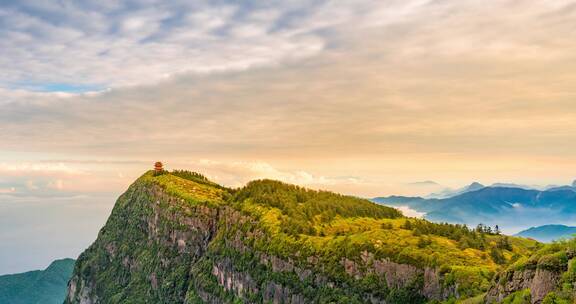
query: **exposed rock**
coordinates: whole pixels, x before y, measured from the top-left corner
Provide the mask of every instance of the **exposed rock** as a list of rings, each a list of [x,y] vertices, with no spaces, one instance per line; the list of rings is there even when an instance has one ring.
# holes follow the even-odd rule
[[[274,283],[275,282],[270,282],[266,287],[263,298],[266,303],[270,302],[276,304],[288,303],[293,304],[302,304],[307,303],[302,295],[292,293],[290,289],[282,286],[282,285]]]
[[[247,293],[257,294],[259,290],[254,281],[249,274],[247,274],[235,271],[232,266],[230,261],[227,260],[223,262],[213,266],[212,274],[217,278],[219,284],[229,291],[233,291],[241,297]]]
[[[152,288],[152,289],[157,290],[158,288],[158,283],[156,275],[156,273],[152,273],[150,276],[150,280]]]
[[[386,259],[387,260],[377,260],[373,262],[374,272],[380,275],[384,275],[387,283],[389,287],[400,288],[405,287],[423,273],[423,271],[411,265],[394,263]]]
[[[487,303],[497,303],[501,301],[507,296],[517,291],[526,289],[530,289],[532,302],[533,304],[537,304],[541,303],[545,296],[556,288],[562,274],[543,269],[527,269],[519,271],[512,271],[505,273],[503,278],[495,284],[492,287],[488,292],[485,299]]]
[[[397,263],[393,262],[388,259],[379,260],[375,260],[373,254],[365,251],[360,256],[360,264],[354,261],[347,259],[342,259],[342,264],[347,274],[359,280],[368,274],[374,273],[384,277],[389,288],[407,288],[416,282],[418,278],[423,277],[423,285],[420,292],[423,296],[429,299],[440,300],[446,299],[452,296],[458,297],[455,286],[451,286],[443,287],[441,275],[437,269],[427,267],[423,269],[410,265]]]
[[[93,294],[93,288],[92,284],[88,284],[83,280],[79,280],[80,289],[78,286],[78,278],[74,277],[69,284],[68,294],[66,298],[69,302],[75,300],[80,304],[95,304],[99,303],[98,300],[98,296]]]

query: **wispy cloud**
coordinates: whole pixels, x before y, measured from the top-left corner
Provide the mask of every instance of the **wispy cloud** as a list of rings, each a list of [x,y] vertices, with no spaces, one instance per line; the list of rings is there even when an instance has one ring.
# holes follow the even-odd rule
[[[308,5],[303,3],[297,5],[281,2],[243,5],[239,3],[219,4],[204,1],[182,2],[150,1],[133,1],[110,6],[71,1],[47,1],[40,5],[34,2],[20,1],[0,5],[0,38],[1,60],[0,84],[4,87],[59,91],[91,91],[99,87],[114,87],[155,83],[183,73],[200,73],[246,69],[251,67],[274,64],[317,54],[324,46],[322,39],[314,33],[322,25],[302,27],[290,20],[296,15],[306,21]]]
[[[18,175],[39,174],[48,175],[54,173],[61,173],[69,175],[82,175],[86,173],[81,170],[71,167],[63,163],[53,163],[31,162],[19,162],[17,163],[13,162],[9,163],[3,162],[0,165],[0,172],[3,176],[10,175]]]
[[[260,161],[236,161],[230,162],[202,159],[202,160],[190,162],[187,166],[196,171],[204,172],[214,180],[229,186],[236,187],[244,186],[247,182],[257,179],[272,179],[300,185],[324,188],[336,185],[345,184],[357,184],[365,182],[359,178],[350,176],[344,177],[331,177],[319,175],[300,170],[282,170],[277,168],[266,162]]]
[[[568,179],[574,163],[576,117],[574,76],[576,45],[571,25],[574,13],[568,1],[369,1],[347,1],[249,3],[171,2],[94,4],[74,2],[15,2],[2,5],[3,20],[0,63],[0,83],[6,84],[0,92],[0,128],[3,149],[11,151],[39,151],[79,155],[85,158],[162,159],[174,162],[197,159],[250,162],[260,161],[292,168],[289,172],[320,172],[316,176],[355,176],[394,183],[431,178],[447,180],[448,184],[471,174],[486,175],[507,172],[525,172],[517,176],[504,176],[508,181],[527,176]],[[14,83],[100,85],[114,89],[92,94],[34,92],[6,85]],[[547,163],[546,168],[537,170],[533,162]]]
[[[109,213],[114,197],[156,160],[164,161],[169,168],[186,168],[203,172],[222,184],[236,187],[254,178],[269,178],[356,195],[421,194],[409,182],[432,179],[453,188],[477,179],[486,184],[506,180],[529,184],[564,184],[574,179],[576,140],[576,33],[574,29],[576,10],[573,1],[460,0],[180,1],[140,0],[123,1],[7,0],[0,2],[0,244],[10,244],[10,248],[0,248],[0,272],[31,269],[54,258],[80,252],[89,242],[85,236],[94,235]],[[61,251],[45,254],[47,247]],[[70,248],[69,241],[83,240]],[[37,238],[41,234],[58,236]]]

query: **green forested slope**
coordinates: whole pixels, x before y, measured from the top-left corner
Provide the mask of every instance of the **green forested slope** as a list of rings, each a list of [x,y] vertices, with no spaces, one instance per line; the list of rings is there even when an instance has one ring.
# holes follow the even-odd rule
[[[178,171],[159,175],[148,172],[134,183],[119,199],[109,219],[96,241],[77,261],[69,290],[68,303],[155,303],[381,303],[419,303],[477,296],[487,291],[495,273],[542,246],[534,241],[492,234],[483,229],[471,230],[464,226],[432,223],[423,220],[404,218],[398,211],[357,198],[324,191],[316,191],[271,180],[254,181],[239,189],[228,189],[209,181],[198,173]]]

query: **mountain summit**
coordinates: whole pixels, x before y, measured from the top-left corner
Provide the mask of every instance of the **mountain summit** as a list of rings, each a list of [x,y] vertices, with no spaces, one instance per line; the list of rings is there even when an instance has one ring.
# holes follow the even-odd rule
[[[476,191],[481,189],[485,187],[485,186],[477,182],[474,182],[469,185],[462,188],[456,189],[445,189],[441,192],[433,193],[427,196],[427,198],[435,199],[439,199],[448,198],[469,192]]]
[[[485,187],[483,184],[476,182],[474,182],[465,188],[469,191],[474,191],[479,190]]]
[[[424,220],[405,218],[395,209],[375,204],[367,200],[323,191],[316,191],[271,180],[254,181],[239,189],[230,189],[211,182],[200,174],[186,171],[160,172],[150,171],[134,182],[118,200],[106,224],[100,232],[96,241],[79,257],[69,284],[66,303],[325,303],[423,303],[432,300],[475,297],[489,290],[492,275],[517,259],[525,257],[541,245],[535,241],[499,235],[483,229],[472,230],[460,225],[434,224]]]

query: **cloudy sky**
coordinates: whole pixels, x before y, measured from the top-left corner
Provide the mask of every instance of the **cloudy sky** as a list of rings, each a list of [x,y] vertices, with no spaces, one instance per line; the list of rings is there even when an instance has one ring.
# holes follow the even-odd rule
[[[45,267],[51,259],[76,255],[96,237],[118,195],[156,160],[163,160],[168,167],[198,170],[224,185],[239,186],[252,179],[265,177],[367,197],[388,194],[420,194],[432,190],[418,181],[431,180],[453,188],[472,182],[514,182],[528,184],[567,184],[576,176],[576,2],[564,0],[451,0],[187,1],[133,0],[127,1],[5,0],[0,5],[0,274]]]

